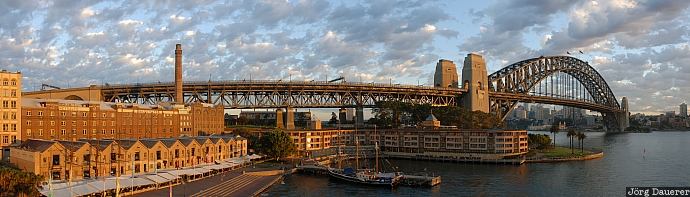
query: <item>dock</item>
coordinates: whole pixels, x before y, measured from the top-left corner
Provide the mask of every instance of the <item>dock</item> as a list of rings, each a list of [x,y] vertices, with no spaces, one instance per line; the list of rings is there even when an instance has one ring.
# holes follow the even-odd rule
[[[432,187],[437,185],[441,183],[441,176],[433,176],[411,175],[403,175],[400,185],[406,186],[419,187]],[[295,170],[296,172],[309,174],[322,175],[328,175],[328,171],[326,167],[322,166],[310,165],[304,165],[298,166]]]

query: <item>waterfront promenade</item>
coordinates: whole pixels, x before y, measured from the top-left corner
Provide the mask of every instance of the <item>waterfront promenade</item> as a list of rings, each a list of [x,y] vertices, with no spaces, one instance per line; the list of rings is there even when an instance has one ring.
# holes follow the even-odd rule
[[[273,166],[268,168],[260,168],[246,167],[213,176],[199,180],[175,185],[172,190],[172,196],[176,197],[199,196],[197,197],[216,196],[252,196],[257,195],[269,187],[276,182],[282,177],[282,173],[263,173],[261,172],[276,170],[280,168],[279,166]],[[164,188],[134,195],[135,197],[152,197],[169,196],[170,188]]]

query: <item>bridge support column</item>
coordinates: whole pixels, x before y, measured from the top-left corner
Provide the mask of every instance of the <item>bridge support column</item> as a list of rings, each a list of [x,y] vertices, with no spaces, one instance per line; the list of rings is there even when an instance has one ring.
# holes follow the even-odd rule
[[[277,108],[279,109],[276,109],[276,128],[280,129],[284,128],[283,114],[283,110],[281,108]]]
[[[364,125],[363,106],[359,105],[361,106],[357,106],[356,108],[355,117],[356,115],[355,121],[355,125],[358,127],[363,127]]]
[[[294,120],[294,112],[293,108],[289,107],[286,108],[285,121],[285,129],[290,130],[291,130],[295,129]]]
[[[626,97],[623,97],[621,101],[621,112],[619,112],[618,117],[618,121],[620,132],[625,131],[626,128],[629,127],[629,113],[628,102]]]

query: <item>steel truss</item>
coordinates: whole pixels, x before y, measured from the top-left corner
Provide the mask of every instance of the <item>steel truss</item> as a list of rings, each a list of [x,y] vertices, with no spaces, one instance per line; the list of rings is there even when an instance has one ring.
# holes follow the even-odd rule
[[[463,89],[383,84],[365,83],[342,83],[308,82],[262,81],[214,81],[210,82],[184,82],[184,98],[186,103],[201,102],[222,105],[229,109],[270,108],[292,107],[299,108],[329,108],[352,107],[373,107],[376,101],[399,101],[418,104],[429,104],[437,106],[447,106],[456,104],[456,97],[464,93]],[[153,83],[149,84],[102,86],[102,94],[106,101],[113,102],[118,101],[145,104],[153,104],[172,101],[174,97],[174,83]]]
[[[617,129],[617,113],[621,111],[620,105],[603,77],[592,67],[587,63],[574,57],[564,56],[553,56],[543,57],[529,59],[512,64],[494,73],[489,76],[490,99],[491,111],[497,114],[504,119],[519,102],[532,102],[575,107],[597,111],[602,113],[606,125],[610,128]],[[546,86],[545,91],[542,91],[542,86]],[[535,92],[535,86],[539,89]],[[556,80],[554,84],[554,75]]]

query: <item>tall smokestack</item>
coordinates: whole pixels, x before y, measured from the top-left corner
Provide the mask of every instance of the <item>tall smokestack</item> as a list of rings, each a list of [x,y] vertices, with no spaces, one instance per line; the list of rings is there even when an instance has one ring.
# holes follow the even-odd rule
[[[183,104],[184,102],[183,98],[183,94],[182,67],[182,53],[181,44],[176,44],[175,55],[175,102],[178,103]]]

